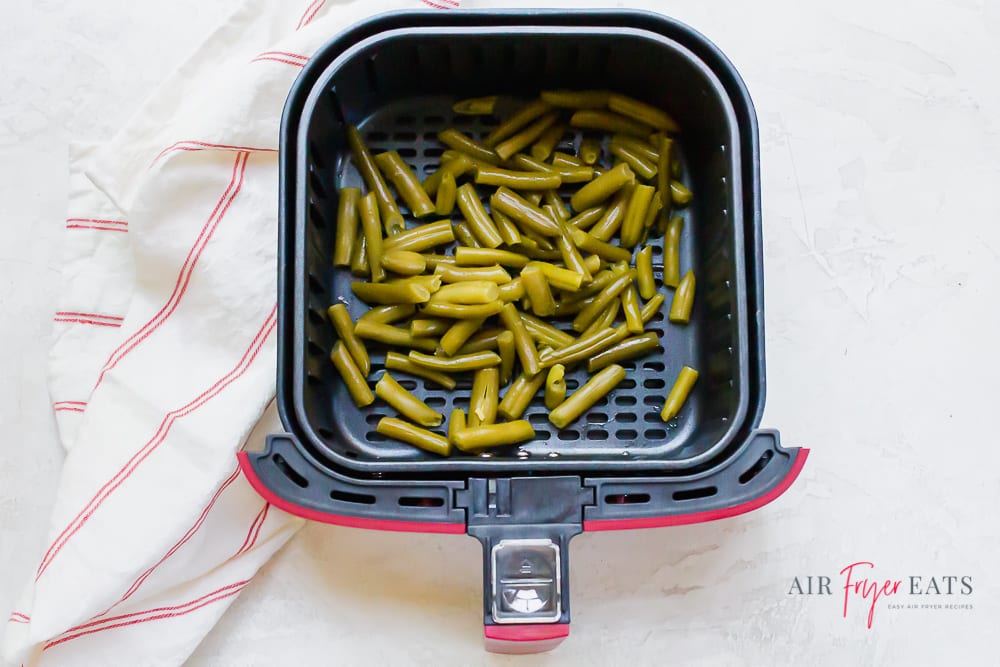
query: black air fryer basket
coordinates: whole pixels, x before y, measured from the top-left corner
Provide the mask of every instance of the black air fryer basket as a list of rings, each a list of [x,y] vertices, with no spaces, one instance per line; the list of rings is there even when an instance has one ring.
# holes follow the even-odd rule
[[[281,509],[318,521],[376,529],[471,534],[484,544],[484,632],[489,649],[513,652],[545,651],[569,634],[568,541],[582,531],[668,526],[713,520],[750,511],[776,498],[795,481],[809,450],[781,448],[777,431],[757,429],[765,398],[762,260],[757,124],[749,95],[731,63],[704,37],[680,23],[655,14],[619,11],[401,12],[371,19],[337,36],[315,54],[293,86],[284,111],[280,157],[279,322],[278,406],[287,433],[269,437],[265,451],[240,453],[243,469],[259,493]],[[381,403],[357,409],[328,359],[335,337],[325,311],[332,302],[343,301],[355,318],[367,308],[351,294],[349,272],[331,266],[338,189],[362,184],[346,144],[346,126],[356,124],[374,152],[396,149],[422,178],[436,169],[443,149],[435,134],[452,125],[477,138],[490,130],[489,120],[453,115],[451,105],[457,99],[499,93],[512,104],[550,88],[618,90],[665,109],[680,122],[684,180],[696,195],[687,211],[680,261],[697,272],[699,290],[689,326],[671,328],[660,314],[647,327],[660,334],[664,351],[627,364],[628,378],[575,423],[560,431],[550,424],[540,395],[526,411],[537,438],[524,446],[443,459],[376,434],[377,420],[392,413]],[[672,381],[685,363],[701,370],[701,377],[676,421],[664,425],[658,414]],[[468,381],[453,393],[408,378],[403,385],[442,413],[467,405]],[[373,355],[371,384],[380,377],[383,357]],[[571,392],[585,376],[578,371],[567,376]]]

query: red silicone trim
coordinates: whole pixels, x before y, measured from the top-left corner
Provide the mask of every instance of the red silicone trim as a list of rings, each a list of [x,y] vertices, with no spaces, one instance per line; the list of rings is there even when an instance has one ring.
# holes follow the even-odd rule
[[[489,625],[484,627],[484,642],[486,650],[493,653],[516,654],[527,654],[544,652],[553,649],[569,636],[569,624],[550,624],[526,625]]]
[[[314,521],[358,528],[389,531],[458,534],[464,534],[466,530],[465,523],[419,522],[364,518],[328,513],[300,506],[279,497],[266,487],[253,470],[247,452],[237,452],[239,465],[249,483],[259,495],[272,505],[288,513]]]
[[[583,531],[623,530],[684,525],[712,521],[735,516],[755,510],[773,501],[785,492],[795,481],[802,469],[809,454],[810,449],[800,449],[788,473],[778,485],[766,493],[749,501],[730,507],[694,513],[666,516],[623,519],[608,519],[583,521]]]

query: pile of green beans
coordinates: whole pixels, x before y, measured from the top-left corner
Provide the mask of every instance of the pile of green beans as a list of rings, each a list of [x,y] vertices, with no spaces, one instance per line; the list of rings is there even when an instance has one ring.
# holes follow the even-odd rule
[[[356,276],[351,292],[372,308],[354,322],[342,302],[329,307],[329,317],[338,337],[330,357],[355,405],[365,407],[380,399],[400,415],[380,419],[377,432],[444,457],[456,450],[469,454],[532,440],[536,434],[523,415],[532,399],[542,391],[551,424],[561,429],[576,421],[627,376],[622,363],[662,350],[658,334],[644,327],[667,304],[654,279],[652,238],[663,237],[662,284],[673,291],[666,319],[681,327],[690,321],[695,295],[695,273],[681,268],[680,245],[685,220],[678,214],[694,196],[680,181],[683,170],[673,144],[681,129],[666,112],[634,98],[608,91],[551,90],[528,102],[479,140],[451,127],[436,135],[445,148],[440,167],[421,182],[396,150],[373,154],[355,127],[348,129],[348,147],[366,188],[340,189],[333,263]],[[468,412],[455,408],[447,419],[447,436],[431,430],[445,425],[446,418],[409,391],[394,376],[409,374],[453,392],[460,374],[472,375]],[[678,415],[699,374],[685,365],[665,400],[660,416],[667,422]],[[456,101],[455,114],[492,115],[497,96]],[[368,378],[373,369],[368,349],[373,343],[385,348],[385,370],[371,388]],[[566,373],[582,365],[591,376],[576,392],[567,392]],[[575,155],[558,150],[568,136],[575,139]]]

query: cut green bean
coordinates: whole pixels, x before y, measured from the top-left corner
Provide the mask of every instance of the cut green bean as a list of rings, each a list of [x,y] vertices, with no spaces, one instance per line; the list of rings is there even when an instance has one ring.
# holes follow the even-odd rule
[[[622,226],[620,235],[621,245],[630,249],[639,243],[644,228],[643,223],[655,190],[652,186],[644,185],[637,185],[633,190]]]
[[[555,236],[559,235],[559,229],[553,220],[540,209],[509,189],[501,185],[491,197],[490,201],[492,208],[508,216],[526,232],[530,231],[543,236]]]
[[[354,329],[355,325],[345,305],[339,303],[329,306],[328,311],[328,316],[338,336],[348,351],[362,375],[367,376],[370,372],[371,365],[369,356],[363,343],[355,334]]]
[[[567,224],[578,229],[585,230],[594,226],[597,222],[603,218],[607,207],[603,206],[596,206],[587,209],[581,212],[567,221]]]
[[[540,364],[544,369],[558,363],[568,366],[585,361],[611,346],[615,344],[615,329],[605,328],[595,332],[588,337],[580,337],[573,344],[560,349],[551,351],[540,359]]]
[[[540,367],[537,350],[525,327],[516,307],[512,304],[506,302],[500,312],[500,318],[504,326],[513,333],[518,355],[523,370],[529,377],[538,374]]]
[[[536,190],[534,191],[529,191],[524,193],[525,200],[529,202],[532,206],[539,207],[541,206],[542,192]]]
[[[390,324],[407,318],[413,315],[416,309],[413,304],[394,304],[390,305],[383,305],[372,308],[358,319],[381,323]]]
[[[433,271],[441,264],[455,265],[455,260],[454,256],[428,253],[420,253],[426,263],[426,270]]]
[[[580,142],[579,155],[583,162],[588,165],[593,165],[597,163],[601,154],[601,139],[592,135],[585,135]]]
[[[657,133],[649,139],[655,143],[650,143],[642,139],[621,134],[612,135],[611,143],[623,146],[629,149],[634,153],[640,156],[646,161],[658,166],[660,153],[658,148],[661,137],[665,135]]]
[[[567,333],[560,330],[545,321],[526,313],[519,313],[519,314],[530,337],[540,344],[547,345],[553,349],[557,349],[565,347],[573,343],[576,339]]]
[[[503,186],[519,190],[546,190],[559,187],[562,183],[562,179],[558,173],[552,172],[516,171],[485,165],[476,168],[475,183],[480,185]]]
[[[451,443],[445,437],[400,419],[391,417],[382,417],[376,427],[376,431],[381,434],[441,456],[449,456],[451,452]]]
[[[584,231],[579,229],[574,229],[570,232],[572,241],[579,249],[593,254],[610,262],[627,261],[631,260],[632,254],[627,249],[612,245],[598,239]]]
[[[399,353],[392,351],[387,351],[385,358],[385,368],[388,370],[394,370],[407,373],[407,374],[422,378],[435,383],[447,390],[451,391],[456,387],[457,383],[455,379],[445,374],[425,368],[413,363],[408,357]]]
[[[644,356],[656,350],[659,345],[659,335],[653,332],[648,332],[641,335],[626,339],[596,355],[588,361],[588,373],[594,373],[614,363],[617,364]]]
[[[351,259],[350,272],[357,277],[367,277],[370,275],[367,251],[364,236],[362,232],[356,242]]]
[[[456,447],[468,452],[475,452],[490,448],[515,444],[533,439],[536,434],[527,420],[517,420],[508,422],[474,427],[470,426],[456,434]]]
[[[450,220],[445,219],[424,224],[386,239],[383,245],[383,251],[392,250],[408,250],[416,252],[420,252],[455,241],[454,231]]]
[[[666,132],[676,133],[680,129],[676,122],[664,111],[635,99],[621,94],[611,94],[608,100],[608,108],[612,111],[634,119],[644,125]],[[649,136],[649,131],[644,136]]]
[[[425,271],[427,267],[426,258],[422,255],[413,251],[397,250],[391,250],[383,253],[381,263],[383,268],[394,273],[405,276],[419,275]]]
[[[567,388],[565,380],[565,367],[561,364],[555,364],[548,371],[545,384],[544,401],[547,409],[553,410],[565,400]]]
[[[640,334],[644,331],[637,291],[634,284],[630,284],[620,295],[622,307],[626,322],[626,325],[630,333],[636,334]]]
[[[462,115],[489,115],[493,113],[498,98],[496,95],[464,99],[454,103],[452,109],[454,113]]]
[[[531,302],[532,311],[536,316],[547,317],[555,314],[555,302],[549,284],[541,270],[535,265],[529,265],[522,270],[520,277],[527,295]]]
[[[428,303],[434,303],[445,302],[449,303],[473,305],[490,303],[496,301],[499,297],[498,285],[493,281],[478,280],[476,281],[464,281],[443,285],[440,290],[434,293]]]
[[[342,188],[339,193],[335,246],[333,258],[333,266],[350,266],[352,253],[358,235],[359,219],[358,207],[361,197],[361,191],[357,188]]]
[[[652,197],[643,221],[643,234],[648,234],[650,230],[654,227],[656,219],[657,219],[662,208],[662,200],[657,190]],[[645,242],[645,237],[642,241]]]
[[[521,299],[525,293],[523,283],[519,277],[505,283],[499,285],[499,299],[504,302],[512,302]]]
[[[471,319],[486,318],[497,314],[502,306],[502,302],[496,301],[492,303],[471,305],[442,302],[429,302],[423,308],[422,313],[429,316],[444,317],[455,319]]]
[[[455,152],[454,154],[446,158],[444,154],[441,156],[441,167],[423,181],[423,187],[429,196],[435,196],[439,189],[445,175],[449,174],[456,180],[464,174],[474,169],[476,165],[475,161],[467,155]]]
[[[677,287],[680,281],[680,239],[684,224],[684,219],[679,216],[675,216],[669,222],[667,226],[664,239],[663,270],[663,284],[670,287]]]
[[[491,210],[491,215],[496,225],[498,231],[505,245],[510,246],[519,244],[522,240],[520,232],[515,223],[506,215],[498,210]]]
[[[472,335],[481,329],[484,319],[466,319],[455,321],[445,334],[441,338],[438,346],[440,350],[450,357],[455,355],[458,351]]]
[[[508,389],[500,403],[498,409],[499,414],[506,419],[515,420],[521,417],[534,397],[543,385],[547,374],[539,373],[533,376],[523,374],[516,378]]]
[[[681,370],[666,399],[664,406],[661,411],[661,419],[666,423],[678,415],[698,377],[698,371],[685,365]]]
[[[491,131],[483,141],[484,145],[492,147],[516,133],[530,123],[551,110],[552,106],[542,100],[536,100],[527,104]]]
[[[570,125],[578,128],[600,130],[625,134],[642,138],[647,138],[652,132],[652,127],[632,119],[612,112],[596,110],[582,110],[574,113],[570,120]]]
[[[512,157],[510,161],[512,165],[524,170],[560,174],[563,185],[591,181],[595,175],[595,169],[591,167],[568,166],[564,167],[547,164],[523,154],[518,154]]]
[[[531,146],[530,150],[531,154],[535,159],[542,160],[548,159],[565,133],[566,127],[563,123],[556,123],[545,130]]]
[[[622,163],[614,167],[575,192],[571,198],[571,205],[574,211],[579,212],[599,204],[609,198],[627,184],[635,181],[635,175],[627,164]]]
[[[378,154],[372,158],[383,174],[393,185],[415,217],[422,217],[433,214],[435,210],[435,206],[411,169],[403,160],[397,151],[392,150]]]
[[[555,190],[548,190],[543,195],[543,201],[552,207],[560,221],[568,222],[571,216],[570,212],[564,201]]]
[[[467,427],[467,423],[464,411],[459,408],[454,408],[450,414],[449,421],[448,440],[454,447],[456,437],[458,433]]]
[[[430,299],[431,291],[419,284],[387,283],[375,283],[351,282],[351,288],[355,295],[370,304],[406,304],[425,303]]]
[[[495,352],[485,351],[471,354],[446,357],[425,354],[411,350],[408,356],[412,362],[420,366],[441,372],[450,373],[473,371],[499,365],[501,360]]]
[[[680,181],[672,180],[670,183],[670,195],[672,203],[676,205],[677,207],[682,208],[688,205],[693,197],[692,192],[684,185]]]
[[[636,254],[637,281],[639,293],[644,300],[651,299],[656,292],[656,288],[652,260],[652,254],[653,248],[650,246],[646,246]]]
[[[475,371],[471,392],[467,427],[472,428],[493,424],[496,420],[498,407],[499,385],[499,368],[491,367]]]
[[[528,259],[520,254],[504,250],[481,248],[458,247],[455,251],[455,262],[457,266],[486,266],[497,265],[515,268],[522,268],[528,263]]]
[[[454,232],[457,242],[467,247],[480,248],[481,244],[472,231],[471,227],[463,221],[453,223]]]
[[[580,338],[583,339],[590,337],[598,331],[612,327],[621,307],[621,301],[616,298],[584,331],[580,333]]]
[[[442,177],[437,189],[435,203],[435,213],[439,216],[450,216],[454,209],[456,201],[457,187],[455,177],[449,172],[445,172]]]
[[[339,340],[334,346],[330,357],[333,364],[341,376],[352,399],[358,407],[364,407],[374,402],[374,397],[362,373],[355,363],[343,342]]]
[[[550,127],[559,119],[559,112],[553,111],[545,114],[524,128],[495,146],[494,150],[501,160],[507,160],[512,156],[533,143]]]
[[[689,322],[695,296],[696,281],[693,270],[688,270],[683,277],[675,290],[668,317],[669,321],[676,324],[686,324]]]
[[[502,333],[507,333],[507,329],[495,328],[478,330],[458,351],[458,354],[469,354],[488,350],[495,351],[499,350],[498,338]]]
[[[635,186],[628,183],[616,194],[606,209],[602,217],[589,231],[591,235],[600,240],[607,242],[617,233],[624,221],[630,199]]]
[[[640,155],[629,147],[617,142],[612,141],[609,146],[609,152],[630,166],[637,176],[647,181],[656,177],[657,173],[657,168],[656,164],[645,159]]]
[[[511,278],[510,274],[502,267],[497,264],[490,266],[464,266],[441,264],[435,270],[435,275],[440,277],[444,283],[454,283],[468,281],[486,281],[501,284],[509,282]]]
[[[499,385],[506,386],[510,381],[513,373],[514,363],[516,359],[516,349],[514,336],[512,332],[508,331],[504,331],[497,335],[496,339],[498,353],[501,358]]]
[[[672,174],[672,164],[673,144],[672,139],[662,134],[659,140],[658,171],[658,187],[661,199],[662,207],[664,210],[669,212],[672,204],[672,194],[671,190]]]
[[[381,222],[379,218],[379,212],[374,192],[369,192],[360,200],[360,214],[367,252],[370,276],[373,283],[378,283],[384,280],[386,275],[382,264],[383,244]]]
[[[500,159],[495,151],[475,141],[454,128],[450,128],[438,133],[438,139],[443,143],[458,152],[467,155],[473,159],[493,165],[499,164]]]
[[[394,198],[379,170],[368,148],[364,143],[360,133],[356,127],[350,126],[347,132],[348,145],[352,153],[356,165],[370,191],[374,192],[377,200],[381,221],[385,228],[386,236],[393,236],[406,228],[405,224]]]
[[[473,185],[466,183],[459,187],[457,191],[457,205],[478,241],[484,246],[491,248],[495,248],[501,244],[503,240],[479,198]]]
[[[407,285],[415,285],[426,288],[432,295],[441,288],[442,282],[440,275],[418,275],[406,277],[391,279],[388,284]]]
[[[454,321],[441,318],[417,318],[410,321],[409,330],[411,335],[416,338],[421,337],[427,337],[440,336],[446,332],[453,326]]]
[[[615,298],[631,284],[632,276],[626,272],[616,277],[595,297],[594,301],[581,310],[573,320],[573,328],[577,331],[583,331]]]
[[[569,168],[585,167],[589,166],[584,161],[577,157],[563,152],[556,151],[552,155],[550,163],[553,167],[558,168],[564,167]]]
[[[602,109],[607,106],[610,95],[609,91],[597,90],[574,91],[570,90],[550,90],[542,91],[540,96],[542,100],[556,107],[579,109]]]
[[[549,421],[559,429],[563,429],[578,418],[612,390],[626,377],[625,369],[620,365],[612,364],[591,377],[588,381],[549,414]]]
[[[385,372],[375,387],[375,394],[406,418],[422,426],[430,428],[440,426],[444,419],[443,415],[439,413],[401,386],[389,373]]]
[[[583,282],[583,274],[566,268],[557,266],[548,262],[538,261],[532,261],[527,265],[537,267],[540,269],[551,286],[568,291],[574,291],[579,290]]]
[[[415,338],[409,330],[390,325],[361,319],[355,325],[355,334],[360,338],[371,340],[387,345],[424,350],[430,352],[436,351],[437,341],[431,338]]]

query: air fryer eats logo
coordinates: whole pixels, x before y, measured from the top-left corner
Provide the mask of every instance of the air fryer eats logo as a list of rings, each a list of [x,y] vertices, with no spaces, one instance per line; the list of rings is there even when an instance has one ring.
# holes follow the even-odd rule
[[[880,574],[874,563],[867,561],[857,561],[842,568],[837,577],[811,575],[794,577],[787,592],[788,595],[807,596],[839,596],[842,602],[841,616],[848,619],[849,610],[859,606],[866,615],[867,628],[871,629],[877,610],[970,610],[974,607],[969,601],[974,589],[972,577],[967,575],[909,575],[902,578],[891,578]]]

